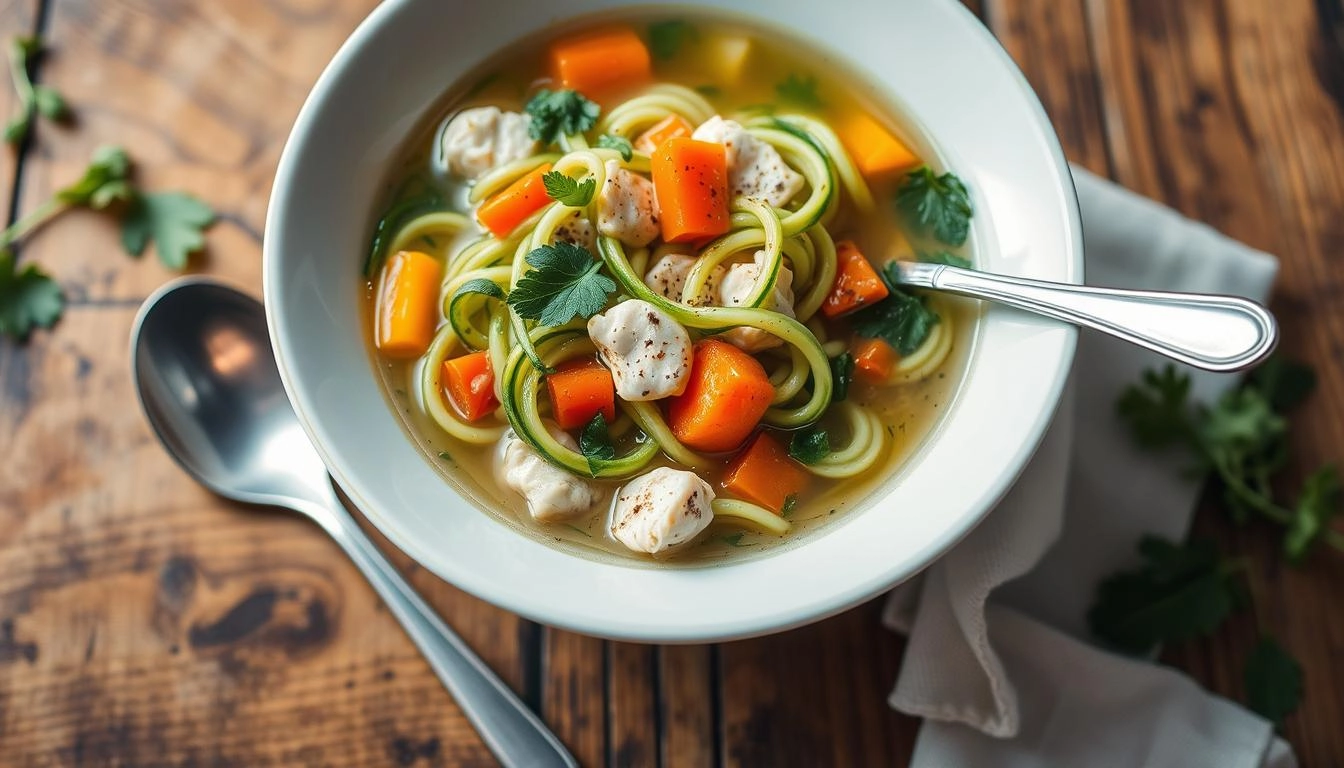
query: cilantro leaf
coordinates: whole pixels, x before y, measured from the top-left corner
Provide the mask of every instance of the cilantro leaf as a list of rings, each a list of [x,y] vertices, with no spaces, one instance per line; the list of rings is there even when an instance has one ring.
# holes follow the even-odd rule
[[[931,236],[948,245],[960,246],[967,240],[973,209],[967,188],[957,176],[949,172],[938,176],[927,166],[922,166],[908,173],[896,194],[895,202],[906,223],[918,234]]]
[[[694,26],[683,20],[672,19],[652,23],[648,27],[649,49],[654,59],[662,61],[674,58],[684,43],[698,38],[698,31]]]
[[[32,82],[30,71],[34,62],[42,54],[43,42],[38,36],[21,36],[11,40],[8,50],[8,56],[12,78],[19,100],[19,114],[4,127],[4,139],[11,144],[18,144],[26,138],[31,129],[35,119],[39,115],[54,121],[64,120],[70,116],[68,104],[62,95],[50,86],[38,85]]]
[[[584,427],[581,432],[579,441],[580,451],[589,461],[590,473],[595,477],[598,469],[595,460],[610,460],[615,458],[615,449],[609,434],[608,428],[604,415],[599,411]]]
[[[1095,601],[1087,613],[1089,626],[1095,635],[1118,650],[1137,655],[1147,653],[1160,643],[1179,640],[1210,632],[1231,613],[1238,599],[1233,580],[1237,569],[1222,560],[1210,541],[1193,541],[1184,545],[1146,535],[1139,543],[1138,550],[1144,561],[1138,569],[1114,574],[1099,585]]]
[[[1248,707],[1280,727],[1287,716],[1297,709],[1303,693],[1303,674],[1300,665],[1271,638],[1263,636],[1247,660],[1244,671]]]
[[[889,296],[850,315],[851,326],[858,335],[868,338],[883,339],[902,355],[911,355],[925,342],[939,320],[938,315],[928,308],[925,297],[908,293],[897,287],[898,266],[894,262],[884,267],[884,277],[890,289]]]
[[[1320,468],[1307,478],[1284,535],[1285,554],[1292,562],[1301,562],[1312,546],[1325,532],[1330,520],[1341,511],[1341,482],[1338,470],[1334,465],[1327,465]]]
[[[553,143],[562,135],[582,134],[593,127],[600,113],[600,107],[576,91],[567,89],[556,91],[540,89],[523,109],[532,118],[529,127],[529,137],[547,144]]]
[[[562,241],[549,245],[544,245],[529,252],[524,259],[533,269],[524,274],[506,300],[521,317],[534,320],[545,326],[562,326],[576,316],[589,318],[601,311],[606,304],[608,295],[616,290],[615,282],[599,272],[603,262],[594,259],[590,252],[581,246]]]
[[[64,295],[58,284],[32,263],[18,270],[14,255],[8,251],[0,251],[0,334],[4,334],[17,341],[25,340],[34,327],[50,328],[60,317],[64,307]]]
[[[1144,370],[1139,383],[1125,387],[1116,403],[1116,412],[1127,424],[1135,441],[1145,448],[1158,448],[1188,437],[1193,432],[1187,414],[1190,386],[1189,375],[1178,373],[1174,365],[1168,364],[1162,371]]]
[[[86,206],[96,209],[105,209],[115,201],[130,202],[136,194],[131,182],[132,162],[123,148],[115,146],[104,146],[96,149],[83,175],[78,181],[56,192],[55,199],[64,204]]]
[[[968,259],[951,253],[947,251],[939,251],[935,252],[921,252],[917,254],[917,260],[926,263],[942,264],[962,268],[972,268],[972,262]]]
[[[608,133],[598,137],[596,146],[600,148],[607,148],[617,150],[624,161],[629,162],[633,157],[633,147],[630,141],[624,137]]]
[[[483,278],[476,278],[463,283],[454,293],[452,299],[468,294],[479,294],[501,300],[505,298],[505,294],[498,284],[491,280]]]
[[[831,448],[828,434],[825,430],[814,427],[804,428],[795,432],[790,442],[788,453],[792,458],[806,465],[816,464],[825,459],[831,452]]]
[[[802,76],[792,73],[775,86],[776,95],[782,101],[806,108],[819,109],[823,107],[824,103],[817,93],[818,83],[814,76]]]
[[[190,254],[200,251],[205,245],[203,230],[213,223],[215,216],[209,206],[191,195],[179,192],[145,193],[132,202],[122,221],[122,242],[126,250],[136,256],[141,255],[150,241],[154,241],[159,259],[165,266],[174,269],[183,269]]]
[[[845,400],[850,386],[853,380],[853,375],[855,367],[855,360],[852,354],[847,351],[829,359],[833,382],[833,386],[831,402],[833,403]]]
[[[544,174],[542,178],[547,195],[551,198],[567,206],[574,207],[582,207],[588,205],[591,201],[596,189],[596,181],[591,178],[585,180],[581,183],[573,178],[558,171],[551,171]]]

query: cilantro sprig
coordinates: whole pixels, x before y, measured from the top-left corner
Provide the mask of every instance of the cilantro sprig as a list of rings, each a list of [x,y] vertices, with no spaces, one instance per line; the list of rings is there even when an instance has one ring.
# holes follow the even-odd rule
[[[508,296],[507,301],[520,317],[533,320],[545,326],[561,326],[577,316],[587,319],[600,312],[605,306],[609,296],[617,287],[613,280],[599,272],[603,263],[582,246],[562,241],[533,249],[524,259],[533,268],[525,273]]]
[[[560,137],[583,134],[594,126],[600,113],[600,107],[577,91],[568,89],[553,91],[541,88],[525,105],[524,110],[530,117],[529,134],[532,139],[548,144],[556,142]]]
[[[33,83],[31,76],[32,66],[43,51],[43,44],[39,36],[21,36],[11,40],[8,50],[8,55],[12,81],[19,97],[20,113],[6,124],[4,134],[6,142],[12,145],[18,145],[28,136],[38,115],[53,121],[63,121],[70,118],[70,110],[66,101],[60,93],[52,87]]]
[[[580,434],[579,442],[581,454],[588,459],[591,474],[596,477],[598,469],[596,465],[596,460],[609,460],[614,459],[616,454],[603,413],[598,412],[583,428]]]
[[[629,162],[633,157],[633,145],[627,138],[613,134],[607,133],[598,137],[596,147],[603,148],[613,149],[619,152],[623,160]]]
[[[574,207],[583,207],[590,203],[596,190],[596,181],[590,177],[581,182],[559,171],[550,171],[542,175],[543,185],[549,197],[567,206]]]
[[[29,264],[20,270],[16,264],[14,254],[0,250],[0,332],[17,340],[25,339],[34,327],[49,328],[58,320],[64,308],[64,297],[59,285],[35,265]]]
[[[968,190],[960,178],[950,172],[938,176],[927,166],[921,166],[907,174],[896,194],[895,200],[896,206],[906,224],[917,234],[932,237],[946,245],[957,246],[963,245],[969,234],[969,224],[974,212]]]

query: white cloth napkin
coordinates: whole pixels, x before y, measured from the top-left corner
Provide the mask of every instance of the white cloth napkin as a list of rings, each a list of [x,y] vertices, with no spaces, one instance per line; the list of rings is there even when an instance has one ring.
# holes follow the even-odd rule
[[[1200,768],[1292,768],[1296,760],[1265,719],[1205,691],[1176,670],[1108,653],[1088,644],[1084,617],[1099,578],[1136,563],[1135,544],[1143,533],[1185,537],[1199,485],[1181,473],[1181,463],[1137,452],[1114,413],[1115,397],[1145,369],[1165,364],[1157,355],[1092,332],[1082,332],[1072,378],[1052,427],[1016,485],[980,526],[918,578],[897,588],[890,597],[883,620],[910,638],[889,705],[924,719],[912,763],[918,768],[1125,766]],[[1278,267],[1275,259],[1075,167],[1073,171],[1082,213],[1088,284],[1233,294],[1265,300]],[[1232,376],[1193,372],[1192,393],[1200,400],[1211,401],[1236,383]]]

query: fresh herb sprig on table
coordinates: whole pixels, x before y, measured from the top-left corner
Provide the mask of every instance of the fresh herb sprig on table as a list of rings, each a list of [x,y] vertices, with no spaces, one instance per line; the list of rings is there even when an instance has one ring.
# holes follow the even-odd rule
[[[5,125],[4,134],[6,142],[12,145],[20,144],[29,134],[38,115],[54,121],[68,120],[71,114],[68,104],[61,94],[52,87],[32,83],[30,68],[43,51],[43,43],[38,36],[21,36],[10,41],[8,55],[13,83],[19,98],[20,112]]]

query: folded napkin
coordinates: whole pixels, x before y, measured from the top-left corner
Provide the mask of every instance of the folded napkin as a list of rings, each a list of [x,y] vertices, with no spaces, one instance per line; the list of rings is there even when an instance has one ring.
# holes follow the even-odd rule
[[[1176,670],[1108,653],[1088,643],[1085,614],[1099,579],[1136,563],[1135,544],[1144,532],[1179,539],[1185,536],[1198,492],[1198,482],[1182,474],[1178,464],[1138,453],[1113,413],[1117,394],[1146,368],[1165,364],[1163,357],[1086,330],[1080,336],[1074,372],[1052,426],[1018,482],[980,526],[918,578],[895,589],[883,615],[888,626],[909,636],[900,674],[888,703],[897,710],[926,718],[917,740],[913,764],[918,767],[1177,766],[1184,768],[1288,768],[1297,764],[1286,744],[1275,737],[1270,723],[1231,702],[1208,693]],[[1075,167],[1073,172],[1081,208],[1088,284],[1234,294],[1264,301],[1278,267],[1274,259]],[[1233,376],[1192,371],[1192,396],[1207,403],[1235,384]]]

